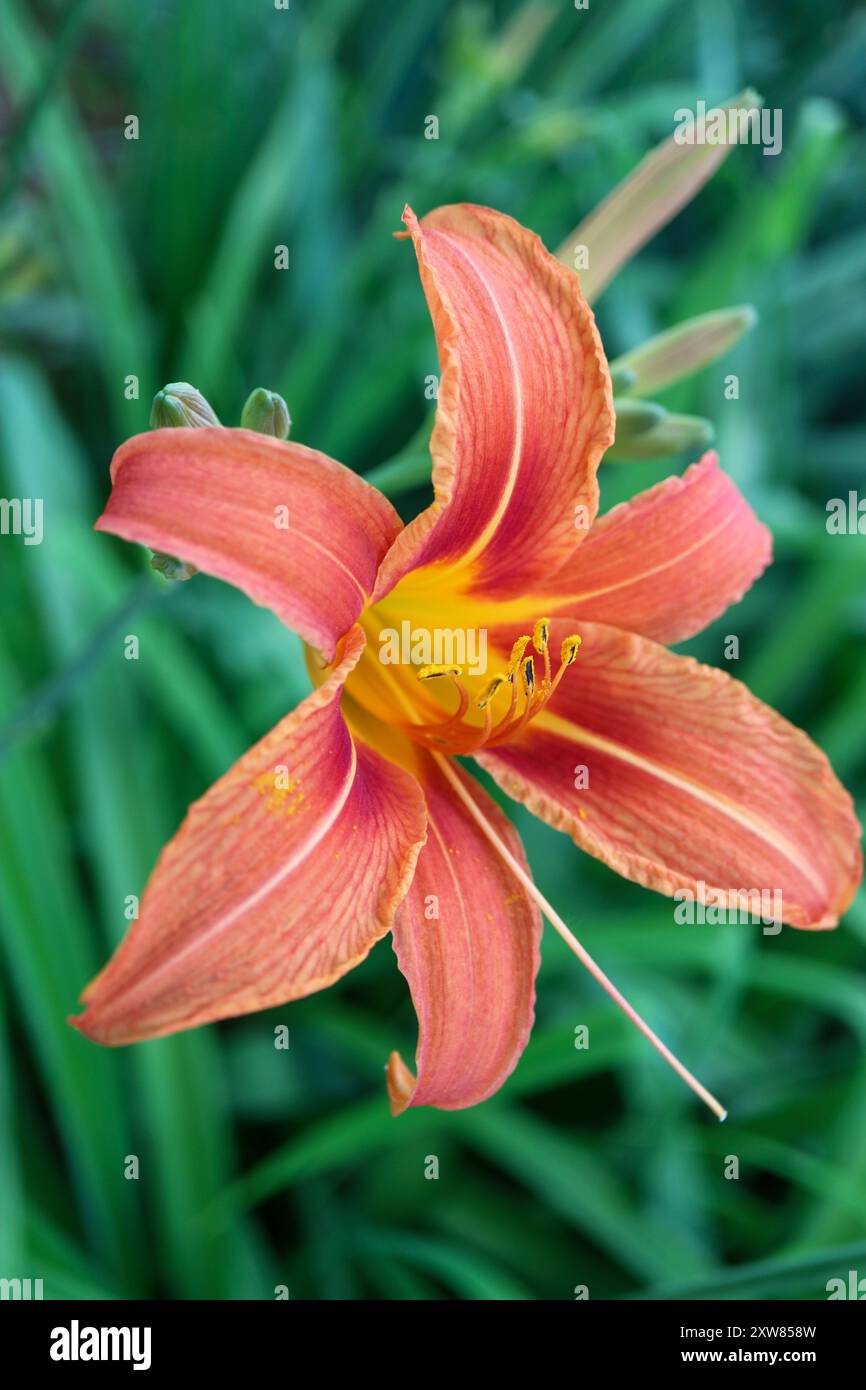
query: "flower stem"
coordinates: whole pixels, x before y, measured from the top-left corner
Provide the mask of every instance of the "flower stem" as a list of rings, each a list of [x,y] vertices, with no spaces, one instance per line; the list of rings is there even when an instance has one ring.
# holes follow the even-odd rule
[[[721,1122],[726,1118],[727,1112],[718,1101],[677,1058],[629,1003],[587,951],[548,902],[495,830],[489,823],[463,785],[448,759],[439,754],[433,755],[442,772],[485,836],[508,866],[558,934],[601,986],[671,1067],[692,1090],[716,1115]]]

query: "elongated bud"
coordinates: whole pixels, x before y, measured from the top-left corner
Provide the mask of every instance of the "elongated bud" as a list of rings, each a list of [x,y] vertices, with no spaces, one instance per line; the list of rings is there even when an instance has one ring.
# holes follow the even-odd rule
[[[161,552],[154,552],[151,561],[151,567],[166,579],[176,581],[184,581],[193,577],[198,571],[193,565]]]
[[[220,422],[207,400],[189,383],[179,382],[169,384],[156,394],[153,401],[150,419],[150,428],[181,427],[198,427],[219,426]]]
[[[666,417],[667,413],[663,407],[653,402],[626,399],[616,402],[616,419],[615,442],[621,443],[646,433]]]
[[[554,253],[570,269],[574,269],[574,249],[576,245],[586,248],[588,264],[580,273],[581,288],[588,303],[593,304],[619,269],[687,204],[730,153],[739,139],[741,126],[737,126],[737,137],[733,142],[711,143],[695,138],[695,124],[693,120],[690,132],[693,138],[681,143],[683,127],[679,125],[671,135],[647,154],[634,170],[586,217]],[[761,106],[763,100],[751,88],[720,104],[723,111],[750,111]]]
[[[619,388],[621,392],[632,391],[637,395],[655,393],[695,373],[728,351],[757,321],[756,311],[749,305],[740,305],[704,314],[685,321],[655,336],[610,365],[612,381],[629,374],[632,378],[631,384]]]
[[[644,432],[622,439],[618,432],[614,443],[604,456],[606,461],[660,459],[683,453],[695,453],[703,451],[713,440],[713,427],[710,421],[700,417],[665,413],[659,421]],[[619,411],[616,423],[619,431]]]
[[[221,425],[218,418],[207,400],[190,383],[179,382],[169,384],[156,394],[153,400],[150,419],[151,428],[201,428]],[[198,572],[195,566],[162,552],[155,551],[151,560],[151,567],[168,580],[183,581],[190,579]]]
[[[250,394],[243,409],[241,420],[242,427],[283,440],[288,439],[291,423],[291,419],[285,400],[278,394],[263,388],[256,388]]]
[[[637,375],[630,367],[620,362],[610,362],[609,367],[612,388],[614,395],[625,393],[634,387],[637,381]]]

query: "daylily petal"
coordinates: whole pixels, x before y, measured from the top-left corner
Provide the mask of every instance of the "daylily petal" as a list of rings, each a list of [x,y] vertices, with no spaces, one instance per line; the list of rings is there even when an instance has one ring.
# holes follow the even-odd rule
[[[666,644],[682,641],[698,632],[742,597],[770,561],[772,540],[730,478],[718,468],[718,456],[710,451],[681,477],[672,477],[618,506],[596,522],[582,546],[551,582],[551,592],[541,604],[581,622],[586,619],[608,623]]]
[[[388,1085],[394,1114],[417,1104],[456,1110],[480,1102],[494,1093],[513,1070],[528,1040],[533,1020],[541,922],[537,908],[503,861],[497,855],[430,755],[418,753],[418,766],[427,799],[428,839],[420,855],[411,888],[397,914],[393,934],[399,966],[409,983],[419,1022],[416,1079],[395,1051],[388,1064]],[[517,833],[484,791],[454,763],[448,763],[450,775],[457,777],[523,867],[526,863]]]
[[[394,911],[408,888],[425,831],[423,795],[412,777],[351,737],[338,705],[343,682],[364,648],[363,634],[357,626],[348,633],[341,661],[322,685],[245,755],[190,810],[180,830],[164,850],[142,898],[140,916],[110,962],[84,993],[87,1012],[71,1021],[88,1036],[107,1045],[128,1043],[287,1002],[325,987],[357,964],[392,925]]]
[[[419,222],[408,208],[403,215],[413,240],[436,335],[441,371],[436,419],[431,441],[435,502],[401,533],[383,564],[375,589],[379,599],[412,568],[443,562],[465,568],[470,590],[504,597],[520,593],[564,561],[583,537],[575,516],[594,517],[597,507],[596,466],[613,437],[612,399],[605,358],[593,317],[582,297],[577,280],[548,254],[537,237],[508,217],[486,208],[465,204],[437,209]]]
[[[131,438],[117,451],[111,464],[112,492],[96,528],[174,555],[238,587],[257,603],[268,608],[331,661],[339,638],[354,624],[373,586],[378,565],[402,525],[390,503],[364,480],[324,454],[244,429],[205,428],[192,430],[160,429]]]
[[[838,782],[825,756],[811,741],[732,678],[639,637],[600,624],[580,622],[583,643],[569,679],[516,743],[477,756],[503,789],[624,876],[668,895],[681,888],[697,893],[697,883],[721,891],[776,890],[782,894],[782,920],[799,927],[831,927],[850,903],[862,873],[859,831],[849,795]],[[575,629],[570,619],[552,623],[554,641]],[[580,767],[588,769],[588,788],[576,790]]]

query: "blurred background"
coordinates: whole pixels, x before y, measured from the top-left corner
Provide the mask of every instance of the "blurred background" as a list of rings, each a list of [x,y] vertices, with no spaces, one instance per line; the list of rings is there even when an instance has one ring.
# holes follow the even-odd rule
[[[596,309],[610,358],[691,314],[748,301],[760,322],[729,354],[661,397],[666,406],[712,419],[722,460],[776,536],[776,564],[743,603],[688,648],[721,665],[725,634],[740,635],[739,676],[817,738],[862,804],[866,785],[866,555],[862,538],[826,534],[826,501],[863,487],[864,232],[866,12],[845,0],[595,0],[582,12],[568,0],[376,5],[357,0],[120,3],[116,0],[4,0],[0,24],[0,494],[44,499],[44,543],[0,536],[0,1276],[44,1278],[45,1297],[273,1298],[275,1285],[308,1299],[549,1298],[645,1296],[824,1298],[827,1279],[866,1268],[866,900],[861,896],[836,933],[762,935],[759,927],[675,925],[670,903],[623,881],[514,807],[540,887],[638,1008],[731,1110],[723,1128],[699,1107],[551,934],[546,935],[536,1030],[520,1066],[498,1097],[471,1112],[389,1115],[382,1069],[391,1048],[414,1055],[415,1014],[388,942],[329,992],[277,1010],[127,1050],[101,1051],[66,1026],[79,992],[126,929],[124,910],[191,801],[306,692],[299,645],[271,616],[212,579],[170,584],[150,571],[147,552],[90,532],[106,496],[113,448],[147,425],[151,395],[168,381],[191,380],[231,425],[254,385],[280,390],[293,414],[292,436],[367,472],[397,457],[383,479],[405,517],[427,502],[416,462],[436,353],[410,247],[391,238],[406,200],[418,211],[463,198],[510,212],[554,247],[672,126],[676,108],[722,101],[750,84],[785,115],[782,154],[738,147],[692,204],[615,279]],[[604,509],[692,460],[602,465]],[[274,245],[290,247],[291,271],[274,273]],[[140,636],[140,661],[122,659],[127,633]],[[724,375],[739,374],[740,400],[724,399]],[[289,1051],[273,1048],[278,1022],[290,1027]],[[575,1050],[577,1025],[590,1026],[590,1050]],[[429,114],[439,116],[439,141],[423,138]],[[128,1154],[140,1158],[139,1180],[123,1177]],[[138,116],[138,140],[124,138],[127,116]]]

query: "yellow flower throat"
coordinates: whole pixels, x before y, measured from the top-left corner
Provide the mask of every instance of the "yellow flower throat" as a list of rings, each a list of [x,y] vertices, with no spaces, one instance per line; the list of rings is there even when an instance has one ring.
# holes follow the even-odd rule
[[[359,620],[368,640],[362,658],[346,680],[344,706],[349,721],[364,737],[371,737],[371,720],[435,752],[466,756],[516,737],[550,700],[579,652],[580,636],[567,636],[560,646],[558,667],[554,673],[550,647],[550,619],[539,618],[509,646],[490,642],[494,673],[486,672],[489,633],[527,626],[528,599],[502,603],[483,601],[454,587],[453,570],[431,565],[405,577],[385,599],[365,611]],[[379,728],[373,741],[382,746],[384,730]]]

